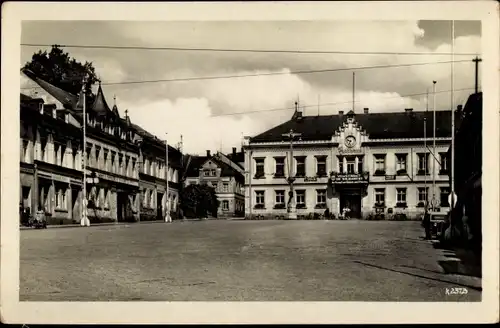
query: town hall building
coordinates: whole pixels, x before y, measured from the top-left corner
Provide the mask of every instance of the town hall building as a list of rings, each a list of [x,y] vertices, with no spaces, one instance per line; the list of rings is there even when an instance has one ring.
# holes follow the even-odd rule
[[[345,208],[349,209],[350,217],[391,219],[397,214],[413,219],[419,218],[426,205],[444,212],[449,210],[448,198],[450,191],[449,176],[450,162],[447,153],[451,143],[451,110],[436,111],[435,154],[433,154],[433,112],[409,109],[388,113],[370,113],[366,107],[361,113],[340,111],[334,115],[304,116],[298,108],[290,120],[245,141],[245,213],[248,218],[287,218],[290,199],[290,181],[292,181],[294,202],[298,219],[327,211],[338,217]]]

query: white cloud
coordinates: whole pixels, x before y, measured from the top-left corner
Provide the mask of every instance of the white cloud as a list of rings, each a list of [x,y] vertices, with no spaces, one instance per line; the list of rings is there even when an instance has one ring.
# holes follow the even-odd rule
[[[205,149],[219,149],[221,138],[226,152],[233,146],[239,146],[242,134],[253,135],[289,119],[293,111],[269,111],[267,110],[291,107],[299,94],[302,105],[307,105],[306,115],[317,115],[318,94],[322,103],[337,103],[319,108],[321,114],[337,113],[339,109],[348,110],[352,107],[351,71],[330,73],[299,75],[288,74],[284,75],[137,85],[105,86],[105,92],[110,100],[116,92],[120,111],[128,108],[133,121],[164,139],[166,131],[172,140],[178,141],[181,133],[184,137],[186,151],[204,153]],[[450,40],[443,40],[441,45],[432,50],[414,43],[417,39],[425,37],[425,31],[421,29],[416,21],[333,21],[329,22],[241,22],[233,24],[225,22],[204,23],[200,22],[168,23],[119,23],[110,35],[122,34],[122,40],[110,40],[109,44],[187,47],[361,51],[366,52],[450,52]],[[239,53],[156,51],[126,52],[98,52],[97,57],[74,55],[80,61],[91,60],[104,81],[119,81],[134,75],[138,80],[180,78],[197,76],[277,72],[415,63],[423,63],[451,60],[451,56],[422,55],[416,56],[380,55],[257,54]],[[356,72],[356,110],[369,106],[371,112],[403,110],[408,106],[418,110],[425,110],[425,95],[411,97],[407,95],[426,92],[437,79],[437,91],[449,90],[451,86],[450,63],[407,67],[363,70]],[[469,62],[455,64],[455,89],[474,87],[474,68],[471,56],[455,56],[455,60],[465,59]],[[471,53],[480,51],[481,38],[476,36],[457,37],[454,51]],[[436,97],[437,109],[450,109],[450,93],[439,93]],[[455,92],[455,106],[465,100],[472,90]],[[256,114],[216,116],[211,115],[245,112],[264,111]]]
[[[212,108],[210,108],[207,100],[203,98],[179,98],[174,101],[166,100],[154,102],[141,106],[140,108],[129,106],[131,109],[129,113],[132,122],[146,128],[150,132],[154,134],[160,139],[164,139],[168,137],[169,144],[174,145],[178,143],[182,134],[185,148],[187,152],[203,154],[207,150],[219,150],[222,141],[225,153],[232,147],[239,147],[242,139],[242,134],[246,131],[255,132],[259,124],[250,118],[246,118],[236,121],[230,117],[211,117]]]

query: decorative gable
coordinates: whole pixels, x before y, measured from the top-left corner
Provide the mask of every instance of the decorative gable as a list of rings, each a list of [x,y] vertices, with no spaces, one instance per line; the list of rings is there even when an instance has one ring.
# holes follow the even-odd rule
[[[335,132],[334,136],[332,137],[332,141],[339,144],[339,153],[356,153],[361,152],[361,147],[364,142],[368,141],[369,137],[367,133],[358,123],[355,119],[355,114],[351,111],[346,115],[345,119],[339,127]]]

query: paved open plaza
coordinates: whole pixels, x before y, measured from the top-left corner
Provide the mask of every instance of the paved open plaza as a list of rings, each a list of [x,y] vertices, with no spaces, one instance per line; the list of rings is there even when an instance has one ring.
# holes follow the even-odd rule
[[[481,297],[481,278],[447,272],[445,262],[454,256],[451,252],[434,248],[431,242],[423,240],[423,230],[418,222],[364,221],[249,221],[216,220],[122,225],[21,230],[20,301],[274,301],[479,301]],[[459,295],[450,295],[454,288],[461,288]]]

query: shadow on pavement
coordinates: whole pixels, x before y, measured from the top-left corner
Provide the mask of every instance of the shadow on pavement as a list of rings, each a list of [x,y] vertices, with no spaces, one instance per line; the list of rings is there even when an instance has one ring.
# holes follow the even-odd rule
[[[404,274],[424,279],[436,281],[451,284],[455,286],[459,286],[472,289],[478,291],[482,291],[482,288],[480,287],[457,283],[456,281],[450,281],[434,278],[402,271],[383,267],[376,265],[365,263],[358,261],[354,261],[352,262],[357,263],[366,266],[380,269],[393,272]]]
[[[439,265],[442,267],[446,274],[457,274],[480,278],[482,277],[482,273],[481,256],[477,254],[471,250],[459,248],[454,247],[445,245],[439,242],[432,243],[434,248],[442,250],[447,253],[443,255],[450,260],[444,260],[438,261]]]

